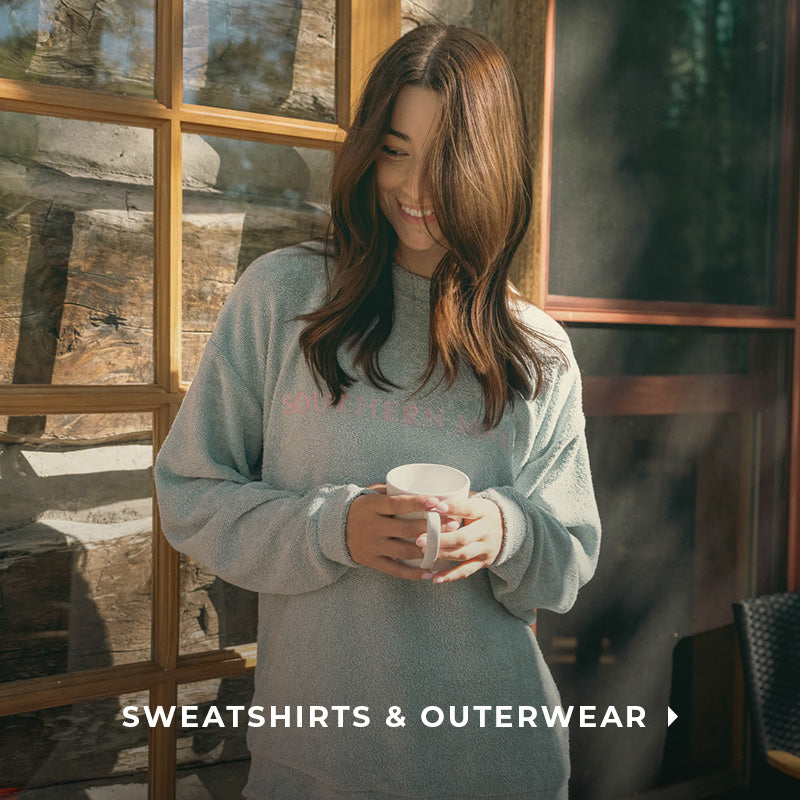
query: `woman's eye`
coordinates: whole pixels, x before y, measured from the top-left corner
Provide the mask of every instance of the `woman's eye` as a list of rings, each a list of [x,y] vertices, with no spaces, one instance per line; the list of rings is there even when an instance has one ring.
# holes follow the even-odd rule
[[[391,157],[400,157],[405,154],[400,151],[394,149],[386,145],[382,146],[382,151]]]

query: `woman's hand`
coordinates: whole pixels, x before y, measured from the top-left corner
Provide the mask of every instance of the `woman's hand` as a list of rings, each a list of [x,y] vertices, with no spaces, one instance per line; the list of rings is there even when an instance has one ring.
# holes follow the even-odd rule
[[[448,517],[463,518],[463,525],[454,532],[443,532],[441,536],[438,559],[462,562],[455,566],[435,573],[425,573],[426,577],[432,577],[433,583],[443,583],[467,577],[483,567],[491,565],[499,555],[503,541],[503,522],[499,507],[489,499],[473,497],[472,491],[470,498],[462,501],[446,501],[449,508],[447,512]],[[420,546],[424,546],[426,537],[423,533],[415,542]]]
[[[424,552],[413,542],[427,528],[425,519],[404,520],[392,518],[398,514],[432,511],[443,513],[447,508],[435,497],[409,495],[387,496],[383,483],[369,486],[380,493],[360,495],[351,502],[348,512],[346,526],[346,543],[352,559],[357,563],[374,568],[393,576],[420,581],[427,573],[422,569],[401,563],[398,559],[421,559]]]

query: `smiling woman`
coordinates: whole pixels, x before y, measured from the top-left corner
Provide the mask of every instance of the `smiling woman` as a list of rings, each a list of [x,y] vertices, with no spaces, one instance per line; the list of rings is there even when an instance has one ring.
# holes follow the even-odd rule
[[[393,311],[392,262],[430,280],[425,287],[431,301],[429,358],[416,389],[431,381],[439,365],[446,385],[454,383],[464,357],[481,385],[485,426],[495,427],[517,392],[526,397],[538,394],[549,358],[563,360],[553,338],[537,327],[526,326],[511,299],[508,277],[511,261],[529,225],[532,203],[530,147],[520,87],[504,53],[482,34],[468,28],[423,26],[403,36],[403,47],[391,47],[378,62],[368,80],[348,135],[335,161],[331,183],[331,219],[326,239],[340,267],[334,271],[322,306],[297,318],[309,323],[299,340],[308,364],[327,385],[336,404],[354,380],[335,358],[336,346],[343,341],[353,345],[353,363],[374,387],[390,388],[377,363],[378,351],[391,334]],[[420,222],[416,214],[433,211]]]
[[[395,258],[400,265],[412,272],[428,277],[432,276],[436,266],[447,251],[437,219],[428,199],[423,197],[422,172],[432,134],[441,116],[441,102],[434,91],[416,86],[407,86],[399,93],[393,109],[389,130],[376,162],[375,173],[376,189],[381,210],[397,234],[398,242]]]
[[[393,718],[418,718],[424,708],[485,708],[486,702],[553,708],[561,701],[531,628],[538,607],[567,612],[595,570],[601,534],[585,446],[580,377],[567,338],[553,319],[512,292],[507,273],[531,214],[530,165],[520,92],[506,57],[491,41],[468,27],[432,26],[417,28],[393,44],[374,67],[345,141],[335,157],[331,189],[331,224],[323,241],[271,252],[247,267],[223,308],[186,397],[158,456],[154,471],[163,528],[171,544],[225,580],[259,593],[259,654],[253,703],[264,708],[368,708],[377,711],[369,730],[345,726],[334,737],[317,728],[251,728],[247,739],[253,758],[245,796],[323,800],[480,797],[550,800],[566,799],[569,765],[567,731],[560,727],[457,726],[393,725]],[[449,494],[388,495],[384,478],[404,463],[442,464],[467,474],[476,493],[454,501]],[[438,548],[425,537],[427,519],[403,517],[421,513],[441,525]],[[416,565],[426,550],[440,556],[430,571]]]

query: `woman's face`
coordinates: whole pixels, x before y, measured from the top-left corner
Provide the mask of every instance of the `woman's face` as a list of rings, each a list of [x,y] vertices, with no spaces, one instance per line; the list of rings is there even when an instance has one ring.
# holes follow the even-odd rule
[[[436,93],[431,90],[408,85],[400,91],[395,102],[388,131],[376,160],[375,179],[380,208],[398,235],[398,246],[394,258],[407,270],[429,277],[447,249],[428,198],[421,198],[420,171],[429,141],[441,112],[441,103]],[[431,233],[426,231],[426,221]]]

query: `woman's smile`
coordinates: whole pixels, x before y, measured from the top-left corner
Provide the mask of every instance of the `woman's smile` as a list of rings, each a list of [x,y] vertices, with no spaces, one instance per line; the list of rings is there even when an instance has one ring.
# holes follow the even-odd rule
[[[404,204],[400,201],[396,200],[402,218],[411,224],[424,226],[427,221],[429,225],[437,220],[432,209],[418,210]]]
[[[397,234],[397,247],[394,257],[407,270],[430,278],[447,249],[429,195],[422,184],[422,170],[427,150],[441,114],[441,101],[433,91],[416,86],[406,86],[398,94],[393,109],[388,130],[376,160],[375,185],[381,210]]]

